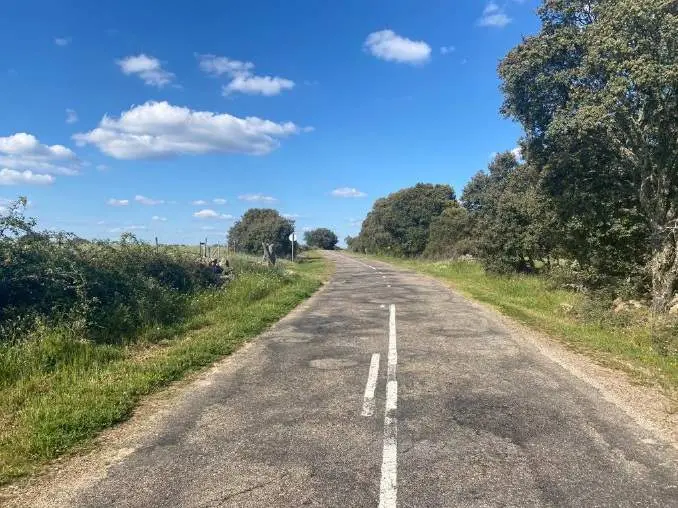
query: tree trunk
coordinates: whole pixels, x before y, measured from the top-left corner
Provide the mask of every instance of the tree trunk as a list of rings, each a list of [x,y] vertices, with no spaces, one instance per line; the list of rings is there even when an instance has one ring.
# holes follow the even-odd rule
[[[672,300],[674,291],[678,280],[678,236],[675,230],[665,234],[661,245],[656,251],[653,256],[649,266],[652,278],[652,312],[663,313],[667,311]]]

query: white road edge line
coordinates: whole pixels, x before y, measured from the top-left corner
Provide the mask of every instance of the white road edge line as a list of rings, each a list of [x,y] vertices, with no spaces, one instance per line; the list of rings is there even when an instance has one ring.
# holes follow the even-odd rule
[[[373,353],[371,359],[370,366],[365,390],[361,415],[367,417],[374,415],[375,403],[374,399],[379,368],[380,357],[380,353]]]
[[[384,423],[384,437],[380,489],[379,508],[396,508],[397,494],[397,384],[396,376],[397,358],[396,329],[396,306],[391,303],[389,315],[389,331],[386,399]]]

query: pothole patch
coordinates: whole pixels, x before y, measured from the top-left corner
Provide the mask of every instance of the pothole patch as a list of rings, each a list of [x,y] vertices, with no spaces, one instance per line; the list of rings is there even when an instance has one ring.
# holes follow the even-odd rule
[[[310,362],[311,367],[312,367],[324,370],[336,370],[356,366],[358,362],[351,360],[346,359],[330,358],[326,358],[322,359],[317,359]]]

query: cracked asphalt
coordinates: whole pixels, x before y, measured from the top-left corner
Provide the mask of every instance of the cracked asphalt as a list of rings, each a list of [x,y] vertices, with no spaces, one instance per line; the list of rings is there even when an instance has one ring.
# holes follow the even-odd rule
[[[305,306],[233,356],[205,380],[187,391],[135,447],[109,466],[106,474],[74,493],[67,504],[83,507],[286,507],[290,506],[377,507],[380,502],[390,303],[397,308],[397,507],[573,506],[678,506],[678,455],[676,449],[647,432],[587,384],[510,334],[501,324],[441,284],[382,263],[361,261],[339,253],[326,253],[336,264],[336,272],[329,284]],[[372,353],[381,353],[373,416],[360,415]]]

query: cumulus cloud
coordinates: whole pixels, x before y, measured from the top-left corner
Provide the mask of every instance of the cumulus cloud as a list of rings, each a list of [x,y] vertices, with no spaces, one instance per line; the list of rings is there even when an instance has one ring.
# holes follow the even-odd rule
[[[163,200],[158,200],[146,197],[142,195],[136,195],[134,199],[137,203],[148,206],[151,206],[163,204],[166,202]]]
[[[331,194],[336,197],[347,198],[360,198],[368,196],[366,193],[358,190],[357,188],[343,187],[332,190]]]
[[[220,76],[224,74],[231,76],[251,72],[255,66],[252,62],[244,62],[210,54],[204,54],[202,55],[197,55],[200,69],[209,74],[215,76]]]
[[[129,200],[125,199],[120,199],[110,198],[107,202],[108,205],[113,206],[117,206],[117,207],[121,206],[125,206],[129,205]]]
[[[72,41],[71,37],[57,37],[55,38],[54,39],[54,43],[58,46],[63,47],[68,46],[71,42]]]
[[[440,52],[442,55],[446,55],[455,51],[457,51],[456,50],[455,46],[443,46],[440,48]]]
[[[390,30],[383,30],[369,34],[364,43],[364,49],[376,57],[382,60],[413,64],[421,64],[427,62],[430,58],[431,52],[431,48],[425,41],[414,41],[401,36]]]
[[[0,169],[0,185],[17,185],[21,184],[36,185],[43,185],[52,184],[55,180],[53,176],[48,174],[36,174],[29,170],[19,171],[7,168]]]
[[[230,59],[226,57],[207,54],[198,56],[200,69],[209,74],[215,76],[227,75],[231,78],[230,82],[222,87],[222,93],[226,96],[236,92],[253,95],[257,94],[267,96],[279,95],[282,91],[291,89],[295,87],[294,81],[276,76],[259,76],[252,73],[255,66],[252,62],[246,62]]]
[[[269,96],[279,95],[284,90],[294,89],[295,83],[288,79],[278,77],[264,76],[243,75],[241,76],[236,76],[229,84],[222,87],[222,93],[226,96],[236,92],[253,95],[260,94],[260,95]]]
[[[194,200],[192,203],[192,205],[199,206],[206,205],[207,203],[207,201],[203,200]]]
[[[233,216],[228,214],[221,214],[211,209],[203,209],[193,214],[194,217],[202,219],[217,219],[228,220],[233,218]]]
[[[35,180],[35,177],[47,175],[74,175],[78,173],[82,164],[71,150],[62,145],[42,145],[35,136],[25,133],[17,133],[7,137],[0,137],[0,168],[4,168],[25,174],[27,178],[31,178],[34,182],[51,183],[55,179],[51,177],[49,182],[45,178]]]
[[[70,124],[75,123],[79,120],[78,116],[76,111],[72,109],[68,108],[67,110],[66,108],[66,123]]]
[[[155,221],[163,222],[167,221],[167,218],[165,217],[155,215],[155,216],[152,217],[152,220]]]
[[[162,68],[162,63],[157,58],[143,54],[133,56],[129,56],[116,61],[122,72],[126,75],[136,75],[143,80],[145,84],[161,88],[170,83],[174,80],[175,76],[174,74]]]
[[[227,202],[227,200],[223,198],[214,198],[213,201],[214,204],[219,205],[225,205]]]
[[[239,118],[225,113],[219,114],[206,111],[195,111],[188,108],[175,106],[163,101],[146,103],[123,112],[119,118],[104,116],[98,127],[91,131],[72,136],[78,145],[93,144],[103,152],[118,159],[141,159],[174,157],[182,154],[237,153],[264,155],[277,148],[280,143],[279,139],[298,133],[303,130],[292,122],[278,123],[256,117]]]
[[[522,148],[520,147],[515,147],[515,148],[511,150],[511,152],[518,161],[521,161],[523,158]]]
[[[482,15],[478,21],[478,25],[484,27],[489,27],[502,28],[509,24],[512,20],[505,12],[503,7],[501,7],[493,1],[490,1],[484,8]]]
[[[273,203],[278,201],[274,197],[256,193],[258,194],[246,194],[238,196],[239,200],[250,202],[260,202]]]

